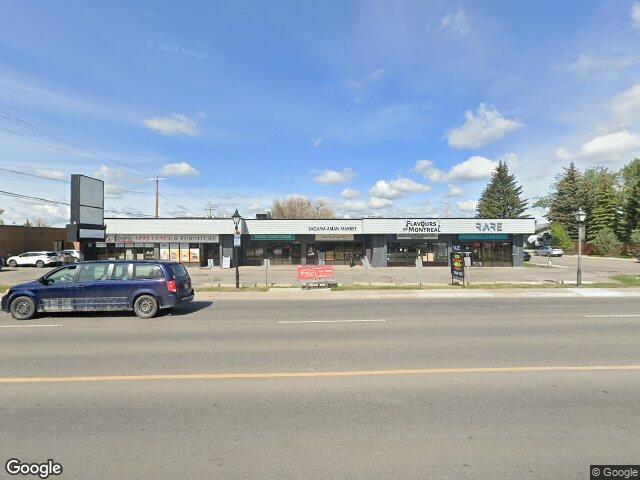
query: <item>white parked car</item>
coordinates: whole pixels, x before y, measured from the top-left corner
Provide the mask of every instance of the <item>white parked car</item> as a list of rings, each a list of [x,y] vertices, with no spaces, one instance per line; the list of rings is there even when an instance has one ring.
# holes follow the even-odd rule
[[[7,260],[7,265],[11,267],[22,266],[35,266],[41,268],[45,266],[59,265],[63,261],[54,251],[36,251],[34,252],[27,252],[20,255],[9,257]]]
[[[68,250],[63,250],[59,253],[63,255],[63,256],[67,256],[70,257],[72,262],[76,263],[80,261],[80,252],[79,250],[71,249],[66,249]]]
[[[564,253],[563,249],[556,247],[546,246],[538,248],[538,249],[534,250],[536,255],[552,257],[560,257],[564,255]]]

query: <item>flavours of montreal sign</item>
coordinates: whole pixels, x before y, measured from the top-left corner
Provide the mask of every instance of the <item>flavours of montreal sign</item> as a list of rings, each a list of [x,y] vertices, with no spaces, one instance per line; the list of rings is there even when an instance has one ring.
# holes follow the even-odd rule
[[[413,234],[437,234],[441,232],[440,220],[435,220],[405,220],[402,229],[402,233]]]

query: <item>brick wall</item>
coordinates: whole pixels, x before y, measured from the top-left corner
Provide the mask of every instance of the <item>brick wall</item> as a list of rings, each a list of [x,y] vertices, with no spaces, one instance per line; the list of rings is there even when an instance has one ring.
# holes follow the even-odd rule
[[[10,255],[14,255],[23,253],[27,251],[54,250],[56,240],[63,241],[63,248],[74,248],[74,243],[65,241],[67,234],[65,228],[40,227],[29,227],[10,225],[0,225],[0,255],[4,258]]]

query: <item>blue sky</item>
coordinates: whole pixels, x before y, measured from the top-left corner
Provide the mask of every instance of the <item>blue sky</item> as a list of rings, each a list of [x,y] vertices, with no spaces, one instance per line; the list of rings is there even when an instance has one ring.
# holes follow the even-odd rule
[[[162,187],[161,215],[203,215],[206,201],[214,202],[218,214],[227,214],[237,207],[245,216],[268,209],[273,199],[293,195],[326,199],[340,216],[432,216],[445,214],[471,217],[478,196],[497,161],[506,160],[524,186],[527,198],[546,193],[555,174],[572,159],[582,167],[601,165],[617,168],[640,152],[640,3],[620,1],[530,2],[136,2],[57,2],[5,1],[0,22],[0,167],[63,179],[73,172],[103,177],[108,185],[107,208],[135,215],[153,214],[153,184],[144,179],[156,173],[169,177]],[[68,202],[68,184],[0,171],[0,189]],[[40,216],[62,225],[67,215],[65,207],[0,197],[6,224]]]

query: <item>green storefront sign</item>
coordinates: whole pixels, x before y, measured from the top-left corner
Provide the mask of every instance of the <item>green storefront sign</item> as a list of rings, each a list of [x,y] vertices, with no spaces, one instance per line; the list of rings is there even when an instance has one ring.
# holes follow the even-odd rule
[[[295,240],[295,234],[256,234],[251,236],[251,240]]]
[[[458,234],[458,240],[465,241],[475,241],[479,240],[484,241],[505,241],[509,239],[508,234],[500,234],[481,233],[477,234]]]

